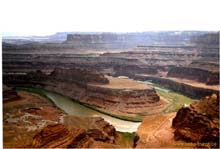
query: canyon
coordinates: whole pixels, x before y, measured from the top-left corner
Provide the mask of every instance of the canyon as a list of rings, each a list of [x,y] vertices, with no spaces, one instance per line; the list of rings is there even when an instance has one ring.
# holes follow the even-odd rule
[[[10,38],[3,38],[2,48],[3,68],[3,127],[4,147],[52,148],[119,148],[124,147],[128,148],[165,147],[220,147],[218,142],[219,136],[219,90],[219,32],[181,31],[165,31],[160,32],[120,33],[94,33],[66,32],[53,35],[40,37]]]
[[[51,147],[98,147],[102,148],[103,147],[127,147],[132,146],[132,141],[127,141],[120,132],[116,132],[115,128],[107,122],[101,117],[80,117],[69,115],[63,110],[58,108],[54,105],[48,102],[46,98],[30,92],[19,90],[17,95],[18,97],[16,100],[4,101],[4,106],[3,110],[4,115],[3,120],[3,128],[4,132],[3,137],[4,143],[4,147],[10,148],[12,147],[21,148],[37,148],[42,147],[46,148]],[[13,88],[10,92],[15,91]],[[9,95],[5,97],[10,98]]]
[[[197,82],[203,86],[207,85],[209,89],[213,86],[219,85],[219,52],[217,39],[218,32],[202,33],[204,32],[184,32],[178,34],[175,32],[150,33],[125,34],[103,33],[94,33],[82,34],[78,33],[74,34],[67,34],[67,36],[62,43],[50,43],[35,42],[21,45],[12,43],[5,39],[3,43],[3,73],[23,73],[40,70],[43,72],[49,73],[58,68],[65,68],[69,69],[76,68],[82,68],[100,72],[112,76],[126,76],[136,79],[136,75],[144,74],[145,75],[153,75],[159,77],[170,77],[180,79],[184,79]],[[129,43],[136,46],[124,47],[120,45],[118,48],[114,48],[114,43],[121,44]],[[198,94],[186,94],[186,95],[201,98]],[[179,88],[181,92],[187,92],[186,90],[190,91],[190,89]],[[203,39],[207,37],[207,45],[202,44]],[[201,95],[211,95],[205,92]],[[175,40],[182,41],[182,44],[178,42]],[[190,88],[195,87],[188,84]],[[162,39],[157,39],[159,35]]]
[[[168,104],[157,95],[155,90],[145,84],[140,83],[126,78],[116,78],[108,76],[105,76],[99,73],[91,71],[78,69],[56,69],[49,74],[45,74],[40,71],[35,72],[31,72],[27,74],[12,74],[4,75],[4,84],[19,86],[43,89],[61,94],[71,98],[74,100],[105,112],[114,115],[118,115],[126,117],[139,117],[158,113],[165,109]],[[152,109],[153,106],[156,109]]]
[[[187,107],[183,107],[176,113],[172,113],[147,117],[143,121],[139,127],[137,131],[138,139],[136,140],[135,147],[140,148],[146,148],[151,147],[155,148],[164,147],[187,148],[219,148],[219,97],[215,94],[211,95],[213,96],[208,96],[194,103]]]
[[[150,80],[153,82],[157,84],[173,90],[174,91],[178,92],[193,98],[201,98],[203,97],[212,95],[212,93],[214,93],[218,94],[219,92],[219,84],[217,85],[206,85],[205,83],[197,82],[193,80],[179,78],[169,77],[158,77],[150,75],[140,75],[142,74],[134,76],[135,79],[140,80]]]

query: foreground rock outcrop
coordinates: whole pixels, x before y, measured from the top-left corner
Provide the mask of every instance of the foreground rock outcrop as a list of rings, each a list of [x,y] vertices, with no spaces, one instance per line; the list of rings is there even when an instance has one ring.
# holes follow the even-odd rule
[[[4,99],[3,106],[3,144],[4,148],[15,148],[24,147],[31,143],[32,139],[32,138],[37,132],[43,128],[48,125],[55,124],[59,123],[63,121],[63,117],[67,114],[66,113],[54,106],[50,104],[48,104],[47,100],[38,95],[22,91],[17,92],[13,89],[9,92],[14,94],[11,94],[13,95],[3,92],[3,101]],[[15,96],[14,95],[18,96],[20,98],[14,98]]]
[[[108,143],[115,143],[117,135],[116,130],[113,126],[100,117],[78,117],[70,115],[65,117],[64,118],[64,125],[70,130],[80,129],[84,129],[87,133],[88,136],[93,137],[94,140],[107,142]],[[76,125],[79,124],[81,125]]]
[[[118,147],[113,143],[109,143],[108,141],[102,132],[97,129],[91,129],[87,131],[84,129],[79,129],[69,130],[62,124],[57,124],[55,125],[49,125],[44,128],[38,133],[34,136],[33,141],[30,147],[35,148],[81,148],[100,147],[100,148],[111,147],[111,148]]]
[[[78,69],[55,69],[52,73],[48,74],[42,73],[41,71],[33,72],[26,74],[4,74],[4,83],[8,84],[25,87],[31,87],[44,89],[56,92],[69,97],[79,102],[104,110],[105,112],[117,115],[136,116],[136,114],[143,115],[153,114],[160,112],[164,109],[167,104],[166,102],[161,100],[154,89],[146,85],[127,78],[126,79],[107,77],[101,74],[96,72]]]
[[[175,116],[175,113],[169,113],[167,114],[163,114],[155,115],[150,117],[146,117],[138,128],[137,133],[136,140],[134,140],[134,147],[137,148],[165,148],[170,147],[168,148],[175,147],[180,147],[178,143],[173,139],[174,137],[172,126],[172,120]]]
[[[116,129],[102,118],[100,117],[79,117],[71,115],[67,115],[65,112],[51,104],[44,98],[36,94],[31,93],[23,91],[18,91],[18,94],[14,89],[14,91],[20,98],[15,100],[13,96],[6,96],[9,94],[5,94],[4,98],[10,99],[6,102],[3,102],[3,141],[4,148],[16,148],[23,147],[45,148],[60,147],[79,148],[91,147],[95,148],[114,147],[128,147],[132,146],[132,141],[128,141],[124,139],[120,133],[116,132]],[[127,143],[126,145],[122,145],[121,141]],[[128,144],[129,146],[125,146]]]
[[[207,147],[200,143],[209,143],[209,147],[219,147],[219,95],[217,95],[213,94],[211,97],[207,97],[198,102],[196,102],[189,107],[184,107],[179,110],[176,116],[173,120],[172,127],[176,130],[174,131],[175,139],[178,140],[182,140],[190,142],[198,143],[197,146],[200,147]]]
[[[195,102],[188,107],[183,107],[176,113],[160,114],[145,118],[140,126],[138,127],[136,139],[134,141],[134,148],[157,148],[161,147],[178,148],[219,148],[219,96],[215,94],[200,100]]]

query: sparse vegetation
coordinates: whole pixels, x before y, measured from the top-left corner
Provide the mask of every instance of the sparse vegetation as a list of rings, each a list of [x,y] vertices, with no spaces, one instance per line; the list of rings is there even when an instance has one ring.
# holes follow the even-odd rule
[[[175,112],[177,112],[181,107],[185,105],[186,106],[187,106],[194,102],[197,99],[193,99],[177,93],[172,91],[166,92],[165,92],[161,90],[156,90],[157,94],[160,96],[164,97],[170,104],[165,110],[163,110],[164,113]]]
[[[124,120],[135,122],[141,122],[143,120],[144,116],[140,115],[131,116],[119,115],[111,114],[105,111],[104,110],[91,105],[85,104],[79,103],[81,102],[74,101],[72,102],[76,102],[86,107],[99,112],[105,114],[119,119]],[[18,87],[16,89],[19,91],[25,90],[26,91],[38,94],[43,97],[47,99],[47,100],[50,104],[54,104],[55,106],[55,103],[49,98],[51,97],[48,97],[46,93],[48,91],[44,91],[43,89],[32,88],[28,88]],[[55,94],[59,94],[59,95],[61,94],[57,93]],[[68,98],[67,96],[66,98]]]
[[[118,132],[119,135],[116,141],[116,144],[118,144],[122,147],[125,148],[131,148],[133,145],[133,141],[136,134],[134,133],[136,132],[131,133],[127,132]]]
[[[158,95],[163,97],[169,102],[169,106],[164,110],[163,109],[163,113],[175,112],[179,110],[182,106],[187,105],[189,105],[195,101],[195,99],[192,99],[183,95],[177,93],[172,91],[166,92],[158,89],[158,90],[156,89]],[[119,119],[124,120],[135,122],[140,122],[143,120],[145,116],[141,115],[129,116],[123,115],[117,114],[119,115],[113,114],[112,114],[102,109],[98,108],[94,106],[84,104],[80,103],[81,104],[89,108],[104,114],[114,117]],[[40,89],[28,88],[17,88],[17,90],[25,90],[31,92],[36,93],[46,98],[50,104],[54,104],[52,100],[48,97],[47,96],[45,92],[44,94],[44,91]]]

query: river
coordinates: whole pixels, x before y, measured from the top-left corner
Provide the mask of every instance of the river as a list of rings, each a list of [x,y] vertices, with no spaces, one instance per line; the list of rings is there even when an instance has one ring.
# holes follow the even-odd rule
[[[58,107],[66,112],[67,114],[82,117],[100,117],[104,118],[104,120],[108,122],[115,127],[117,131],[124,132],[136,132],[138,127],[141,123],[142,122],[135,122],[119,119],[115,117],[105,114],[93,109],[79,103],[69,98],[53,92],[47,91],[42,89],[24,88],[20,88],[28,91],[38,93],[45,96],[50,99],[48,102],[52,102]],[[165,88],[158,86],[150,81],[137,81],[148,85],[149,85],[153,87],[157,90],[161,91],[161,93],[159,92],[164,98],[169,99],[170,105],[165,111],[168,112],[173,112],[178,110],[183,105],[190,105],[194,100],[171,91]]]
[[[104,118],[104,120],[108,122],[115,127],[117,131],[124,132],[136,132],[138,127],[141,123],[139,122],[133,122],[119,119],[108,115],[104,114],[92,109],[78,103],[69,98],[53,92],[48,91],[41,89],[30,89],[33,90],[31,91],[36,90],[47,97],[58,107],[66,112],[67,114],[82,117],[100,117]]]

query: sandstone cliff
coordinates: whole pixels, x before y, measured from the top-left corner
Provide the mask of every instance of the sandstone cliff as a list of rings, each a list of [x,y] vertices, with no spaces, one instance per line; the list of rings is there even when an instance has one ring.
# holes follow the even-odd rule
[[[188,107],[183,107],[176,113],[160,114],[149,117],[145,117],[141,125],[138,127],[136,139],[134,141],[134,148],[157,148],[161,147],[170,148],[219,148],[219,95],[213,94],[212,97],[208,96],[192,104]]]
[[[175,67],[170,70],[167,75],[168,77],[172,77],[183,78],[205,83],[209,85],[218,85],[219,83],[219,72],[213,72],[202,68],[205,68],[203,67],[199,68],[183,67]]]
[[[198,99],[203,97],[212,95],[212,93],[216,93],[217,94],[219,93],[219,89],[217,85],[217,87],[207,86],[203,84],[199,85],[195,82],[195,86],[192,81],[186,80],[189,82],[187,82],[184,80],[179,81],[179,79],[165,77],[161,77],[145,75],[136,75],[132,77],[138,80],[150,80],[154,83],[158,84],[166,88],[168,88],[172,90],[180,93],[187,96]]]
[[[219,95],[217,95],[213,94],[211,97],[207,97],[197,102],[196,102],[189,107],[184,107],[180,109],[177,113],[176,117],[173,120],[172,126],[175,130],[174,135],[175,133],[175,139],[177,140],[181,140],[198,143],[197,146],[199,147],[208,147],[202,144],[203,143],[208,143],[210,144],[205,144],[209,147],[219,147]]]
[[[79,129],[69,130],[62,124],[58,124],[54,125],[49,125],[44,128],[38,133],[34,136],[32,144],[28,147],[37,148],[91,148],[95,147],[104,148],[108,147],[114,148],[118,146],[113,143],[109,143],[107,138],[106,137],[102,132],[97,129],[91,129],[86,131],[85,129]]]
[[[69,82],[67,81],[73,82],[77,82],[78,84],[82,83],[81,84],[93,83],[108,84],[109,82],[110,81],[106,78],[105,78],[103,74],[94,71],[90,71],[85,69],[70,69],[66,70],[62,69],[55,69],[50,75],[50,77],[56,80],[63,81]]]

